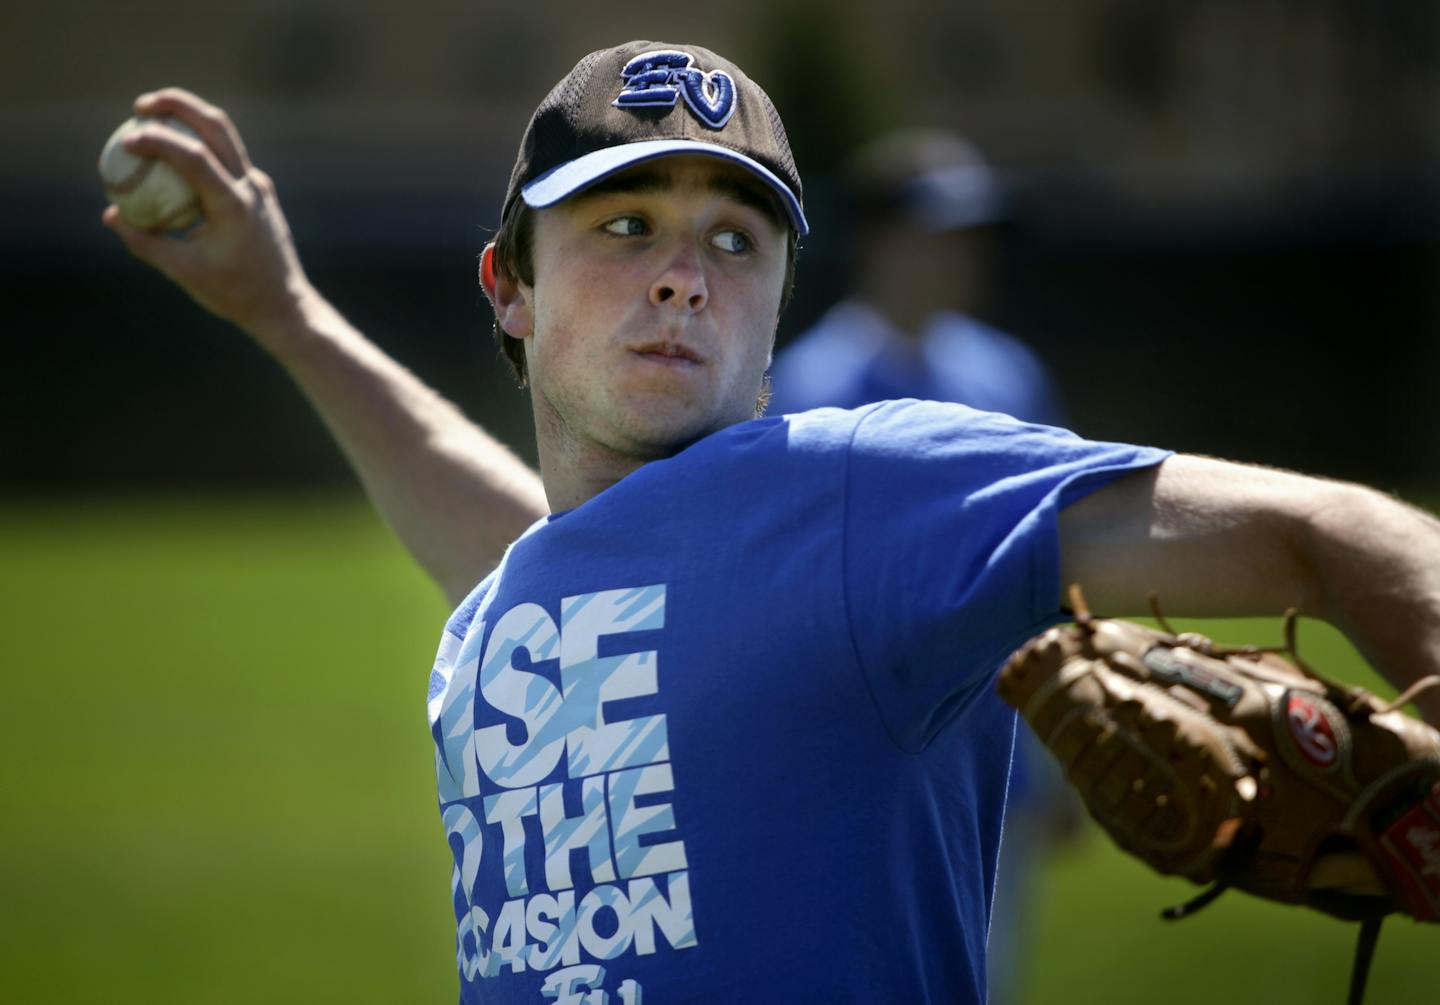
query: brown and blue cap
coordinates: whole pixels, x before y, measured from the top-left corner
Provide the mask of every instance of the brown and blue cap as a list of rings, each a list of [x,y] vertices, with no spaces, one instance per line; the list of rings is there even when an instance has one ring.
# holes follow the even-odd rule
[[[510,181],[502,214],[508,214],[518,198],[537,209],[555,205],[618,172],[645,161],[683,154],[715,157],[745,167],[774,191],[799,237],[808,233],[801,182],[780,116],[765,91],[734,64],[703,47],[644,41],[634,41],[586,55],[538,106],[527,127]]]

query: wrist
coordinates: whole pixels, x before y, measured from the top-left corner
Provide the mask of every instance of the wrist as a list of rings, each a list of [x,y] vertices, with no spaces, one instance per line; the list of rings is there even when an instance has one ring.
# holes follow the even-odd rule
[[[338,315],[328,302],[302,276],[286,284],[283,295],[274,299],[251,317],[241,322],[240,327],[256,342],[270,353],[281,357],[325,329]]]

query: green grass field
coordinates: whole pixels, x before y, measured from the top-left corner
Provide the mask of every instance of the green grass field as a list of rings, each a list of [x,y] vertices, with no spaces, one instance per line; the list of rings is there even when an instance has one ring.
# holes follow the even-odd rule
[[[351,499],[249,500],[0,506],[0,625],[4,639],[0,806],[0,1000],[17,1003],[441,1002],[454,1000],[450,867],[434,803],[432,758],[424,711],[425,681],[447,605],[364,504]],[[1156,878],[1091,833],[1039,876],[1030,1002],[1319,1003],[1342,1001],[1355,929],[1319,915],[1274,908],[1234,893],[1183,924],[1162,924],[1157,911],[1194,893],[1187,883]],[[1381,938],[1369,1001],[1435,1001],[1430,966],[1439,931],[1392,918]],[[1307,623],[1301,642],[1310,661],[1354,678],[1360,663],[1334,635]],[[1222,638],[1278,637],[1278,623],[1204,626]]]

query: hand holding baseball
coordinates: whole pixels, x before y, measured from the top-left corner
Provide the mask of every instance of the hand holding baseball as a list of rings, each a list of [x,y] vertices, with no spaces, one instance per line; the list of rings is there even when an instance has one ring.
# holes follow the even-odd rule
[[[126,149],[124,140],[134,132],[152,123],[198,140],[198,136],[178,119],[133,117],[116,129],[103,148],[98,165],[106,196],[128,222],[144,230],[176,232],[186,230],[200,219],[199,199],[193,188],[168,165],[158,159],[141,157]]]
[[[175,181],[193,191],[198,211],[193,219],[139,216],[139,226],[114,204],[105,210],[101,223],[115,231],[133,254],[167,275],[209,311],[231,321],[263,341],[266,332],[283,327],[297,314],[311,290],[301,267],[271,179],[251,164],[237,129],[223,110],[184,90],[171,87],[139,97],[133,105],[137,118],[118,130],[115,148],[106,147],[112,162],[132,164],[172,173]],[[179,225],[191,226],[180,236],[165,232]]]

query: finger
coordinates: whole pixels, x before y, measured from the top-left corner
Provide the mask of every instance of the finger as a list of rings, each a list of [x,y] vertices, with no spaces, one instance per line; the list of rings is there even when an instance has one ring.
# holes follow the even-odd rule
[[[158,159],[168,164],[196,190],[207,210],[226,205],[237,198],[232,187],[234,179],[220,163],[214,151],[205,143],[158,124],[147,124],[125,138],[124,145],[126,150],[138,156]]]
[[[133,105],[137,114],[150,117],[173,116],[192,128],[214,150],[219,161],[235,177],[240,177],[250,170],[251,163],[239,132],[225,111],[187,90],[175,87],[167,87],[138,97]]]
[[[169,274],[180,255],[184,254],[184,242],[170,236],[148,232],[134,226],[127,221],[115,206],[111,205],[102,213],[101,224],[114,232],[135,257]]]

